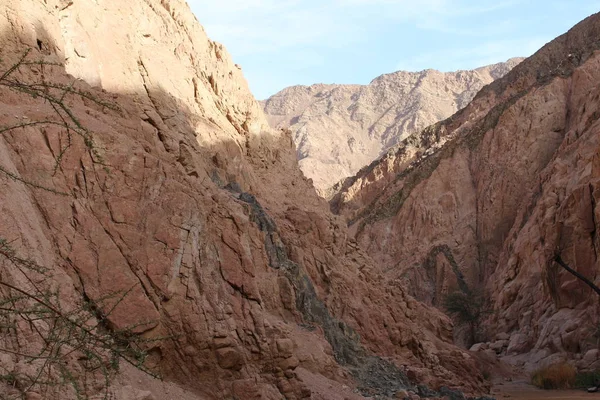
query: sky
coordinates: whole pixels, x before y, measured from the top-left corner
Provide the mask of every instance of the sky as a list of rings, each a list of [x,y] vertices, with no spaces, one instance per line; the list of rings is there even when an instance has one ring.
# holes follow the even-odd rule
[[[187,0],[191,8],[211,39],[224,44],[236,63],[240,64],[251,89],[257,99],[265,99],[286,87],[299,84],[306,85],[317,83],[349,83],[366,84],[379,75],[399,70],[416,71],[430,68],[446,71],[469,69],[507,60],[512,57],[529,56],[545,44],[566,31],[582,19],[600,10],[600,0]]]

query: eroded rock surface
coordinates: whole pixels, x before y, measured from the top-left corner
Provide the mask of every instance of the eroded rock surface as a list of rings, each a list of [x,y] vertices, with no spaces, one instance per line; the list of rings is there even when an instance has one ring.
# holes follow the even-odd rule
[[[467,105],[482,87],[503,76],[523,59],[515,58],[508,61],[468,71],[442,72],[430,69],[419,72],[400,71],[380,76],[367,85],[330,85],[294,86],[283,90],[263,102],[265,112],[273,127],[291,130],[297,149],[297,155],[300,167],[306,176],[312,180],[319,193],[328,199],[333,193],[331,188],[344,178],[355,175],[360,169],[382,155],[406,137],[450,116]]]
[[[486,389],[473,357],[452,345],[452,323],[442,313],[413,299],[396,281],[382,279],[373,262],[348,236],[343,219],[332,215],[298,168],[290,135],[270,129],[258,103],[253,99],[240,72],[222,46],[209,40],[183,0],[141,0],[105,2],[10,0],[0,5],[0,71],[7,72],[29,50],[28,61],[9,76],[13,86],[38,84],[46,90],[41,97],[0,84],[0,127],[23,126],[2,132],[0,146],[0,236],[18,254],[48,269],[45,276],[25,276],[4,256],[0,256],[2,281],[29,291],[34,283],[60,290],[60,300],[66,311],[90,303],[106,330],[130,329],[148,339],[165,338],[149,344],[149,367],[166,378],[164,384],[124,368],[113,394],[119,398],[170,399],[174,398],[263,399],[334,398],[342,393],[392,395],[394,391],[423,384],[437,390],[442,384],[457,386],[471,393]],[[2,373],[15,379],[0,382],[0,390],[17,392],[28,388],[21,375],[13,374],[23,362],[21,354],[44,346],[31,335],[25,340],[18,335],[33,330],[27,323],[18,323],[17,334],[2,335]],[[61,124],[70,110],[81,128],[67,131]],[[61,97],[66,108],[59,112],[46,96]],[[45,393],[45,397],[67,399],[75,393]],[[120,302],[106,302],[107,295],[126,293]],[[82,360],[73,353],[69,365],[77,371]],[[84,387],[88,396],[100,395],[97,385]],[[422,394],[438,395],[421,387]]]
[[[375,260],[389,279],[401,279],[419,300],[440,306],[445,295],[466,285],[470,290],[483,287],[492,311],[485,320],[486,340],[493,342],[496,333],[507,333],[505,341],[498,344],[498,353],[509,354],[513,362],[534,367],[550,357],[575,358],[596,346],[594,334],[598,321],[598,301],[593,291],[553,261],[558,253],[571,267],[598,284],[599,217],[600,153],[600,94],[597,82],[600,77],[600,16],[595,14],[544,47],[505,76],[483,89],[467,107],[450,118],[404,140],[399,147],[343,183],[340,192],[331,202],[332,209],[346,217],[358,242]]]

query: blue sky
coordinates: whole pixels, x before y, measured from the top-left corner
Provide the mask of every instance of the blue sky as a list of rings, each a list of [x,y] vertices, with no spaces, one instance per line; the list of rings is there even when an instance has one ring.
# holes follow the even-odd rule
[[[582,19],[600,10],[600,0],[330,0],[188,0],[193,11],[212,39],[224,44],[232,55],[235,62],[240,64],[255,96],[261,100],[288,86],[299,84],[328,83],[367,83],[378,75],[399,70],[415,71],[431,68],[447,71],[469,69],[519,56],[529,56],[546,43],[567,30]]]

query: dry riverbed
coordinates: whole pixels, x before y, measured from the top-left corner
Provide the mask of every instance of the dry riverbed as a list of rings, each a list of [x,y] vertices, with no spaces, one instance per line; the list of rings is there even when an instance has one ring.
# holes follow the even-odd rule
[[[539,389],[531,385],[526,381],[522,381],[502,382],[495,384],[491,395],[498,400],[506,399],[515,400],[573,400],[596,399],[600,399],[600,393],[588,393],[582,390],[545,390]]]

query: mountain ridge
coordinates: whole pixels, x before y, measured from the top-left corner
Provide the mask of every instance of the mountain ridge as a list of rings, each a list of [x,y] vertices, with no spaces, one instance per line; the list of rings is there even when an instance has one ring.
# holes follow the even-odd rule
[[[332,196],[331,187],[344,178],[355,174],[359,169],[385,154],[393,146],[410,134],[449,116],[466,105],[484,85],[503,75],[523,59],[513,58],[504,63],[499,63],[467,71],[442,72],[431,69],[415,72],[399,71],[381,75],[366,85],[317,84],[308,86],[294,86],[283,90],[261,103],[272,126],[282,129],[291,129],[297,148],[297,157],[306,176],[312,179],[318,191],[326,198]]]

